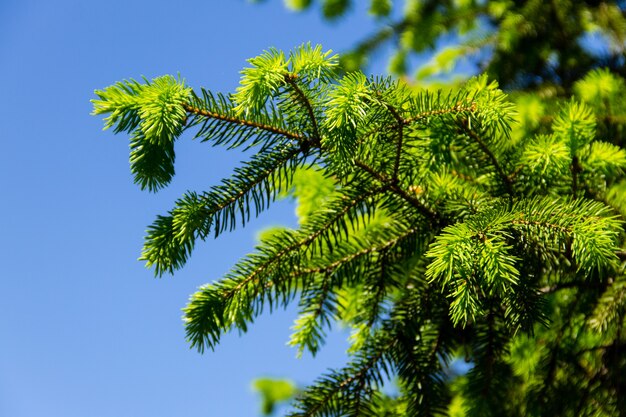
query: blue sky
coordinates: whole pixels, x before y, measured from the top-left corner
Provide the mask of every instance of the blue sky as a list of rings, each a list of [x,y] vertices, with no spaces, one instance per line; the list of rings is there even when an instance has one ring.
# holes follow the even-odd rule
[[[339,366],[344,362],[345,334],[334,333],[318,358],[295,360],[295,351],[285,346],[295,311],[263,316],[246,336],[228,335],[214,353],[197,354],[186,345],[180,310],[197,287],[222,276],[237,259],[252,250],[258,230],[273,224],[296,224],[291,203],[283,202],[244,229],[199,246],[186,268],[173,276],[158,280],[137,260],[146,226],[187,189],[201,191],[229,174],[242,156],[183,138],[177,145],[177,176],[170,187],[157,194],[142,192],[134,185],[129,171],[127,137],[102,131],[102,120],[90,115],[93,91],[125,78],[180,73],[191,86],[227,92],[235,88],[246,59],[269,47],[288,49],[309,40],[340,52],[373,27],[365,13],[356,13],[336,26],[323,23],[316,10],[299,16],[285,10],[279,0],[253,5],[243,0],[153,1],[111,0],[104,2],[72,1],[0,0],[0,141],[0,228],[0,417],[91,417],[256,416],[259,405],[249,381],[263,375],[290,377],[304,385],[327,368]]]

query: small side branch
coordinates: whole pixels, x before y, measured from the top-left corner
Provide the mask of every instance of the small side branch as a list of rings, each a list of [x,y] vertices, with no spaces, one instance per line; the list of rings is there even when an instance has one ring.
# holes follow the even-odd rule
[[[398,140],[396,153],[394,162],[393,173],[393,182],[397,184],[399,182],[398,175],[403,143],[403,134],[404,126],[400,124],[398,130]]]
[[[378,172],[368,165],[361,161],[356,160],[355,165],[367,172],[373,177],[380,181],[386,189],[392,191],[417,209],[423,215],[433,221],[438,222],[441,220],[438,215],[427,207],[419,200],[409,194],[396,183],[393,179],[388,177],[382,173]]]
[[[311,145],[318,148],[321,146],[321,140],[317,120],[314,113],[311,103],[302,90],[295,81],[297,77],[295,74],[285,74],[285,81],[293,90],[298,100],[302,103],[305,108],[307,112],[312,125],[313,131],[313,136],[311,139]]]
[[[536,221],[526,220],[522,218],[518,218],[511,220],[511,223],[515,225],[536,226],[549,228],[559,232],[567,234],[571,234],[571,229],[557,224],[546,222],[542,222]]]
[[[578,179],[578,175],[582,170],[578,156],[574,155],[572,159],[571,169],[572,177],[572,194],[574,199],[578,198],[577,197],[578,192],[579,188]]]
[[[361,202],[383,191],[383,187],[379,187],[371,191],[363,194],[346,205],[341,211],[337,212],[329,222],[327,222],[326,227],[317,230],[309,235],[298,241],[281,249],[255,268],[235,286],[227,292],[223,294],[223,299],[230,299],[245,286],[252,282],[272,265],[280,260],[292,251],[309,245],[317,238],[325,232],[327,232],[337,220],[342,218],[347,213]]]
[[[465,133],[478,144],[481,149],[486,155],[489,159],[496,170],[498,175],[501,179],[505,186],[508,194],[512,197],[514,195],[513,184],[512,180],[504,171],[497,158],[489,148],[478,134],[472,130],[464,123],[460,123],[460,125],[464,133]]]
[[[297,156],[300,151],[299,148],[294,147],[290,149],[285,149],[282,153],[281,157],[276,159],[276,163],[271,169],[267,169],[260,172],[258,174],[247,186],[220,203],[211,208],[211,214],[213,214],[224,209],[230,205],[236,202],[249,192],[271,176],[273,172],[276,172],[282,164],[286,164],[288,161]]]
[[[407,238],[418,232],[418,228],[411,228],[401,235],[395,238],[374,246],[363,249],[339,259],[325,266],[299,269],[291,273],[292,278],[303,275],[319,273],[332,273],[337,268],[342,265],[360,257],[374,253],[387,251],[403,239]]]
[[[415,123],[432,116],[439,116],[447,114],[457,114],[467,112],[473,112],[477,110],[477,106],[475,102],[468,106],[465,106],[457,104],[456,106],[447,108],[422,112],[408,118],[402,118],[401,125],[406,126]],[[392,124],[387,124],[379,126],[374,129],[368,131],[358,138],[357,143],[361,143],[369,136],[382,130],[392,129],[396,127],[396,123]],[[395,121],[399,122],[397,117]]]
[[[365,387],[368,377],[368,373],[374,369],[380,361],[384,360],[386,353],[390,351],[397,342],[393,339],[389,339],[384,345],[379,347],[375,354],[369,357],[367,361],[361,365],[357,372],[351,375],[347,374],[343,374],[346,376],[342,380],[328,391],[325,396],[317,401],[315,406],[307,410],[301,416],[311,417],[317,415],[319,411],[324,409],[328,403],[332,401],[333,397],[344,391],[348,390],[355,381],[357,384],[355,392],[357,392]]]
[[[477,104],[473,102],[468,106],[464,106],[459,104],[453,107],[442,109],[428,111],[420,113],[416,115],[405,120],[406,124],[410,124],[432,116],[438,116],[446,114],[469,112],[475,112],[477,109]]]
[[[384,103],[385,106],[389,111],[394,118],[399,123],[397,124],[403,125],[407,124],[407,120],[404,119],[399,113],[395,107],[387,103]]]
[[[273,133],[281,135],[289,139],[293,139],[300,142],[307,141],[309,140],[306,136],[299,133],[288,131],[277,127],[264,124],[245,119],[235,117],[217,113],[195,107],[188,104],[183,104],[184,110],[191,114],[202,116],[213,119],[224,121],[229,123],[243,125],[267,131]]]
[[[406,119],[402,117],[395,107],[389,104],[385,103],[385,106],[397,122],[398,136],[398,140],[396,152],[393,169],[392,180],[396,185],[398,182],[398,175],[401,156],[403,143],[404,127],[407,123]]]
[[[577,294],[572,297],[573,301],[568,307],[567,311],[563,314],[563,324],[559,329],[553,344],[550,348],[550,356],[546,368],[546,374],[544,378],[543,390],[540,399],[541,403],[546,404],[548,400],[548,392],[551,388],[556,376],[558,358],[561,348],[560,344],[567,330],[572,324],[571,320],[582,298]]]

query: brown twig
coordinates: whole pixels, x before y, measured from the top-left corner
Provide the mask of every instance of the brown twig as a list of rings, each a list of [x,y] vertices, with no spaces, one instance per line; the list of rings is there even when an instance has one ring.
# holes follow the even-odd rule
[[[294,91],[296,95],[298,100],[303,104],[307,112],[312,125],[313,131],[313,136],[311,139],[311,145],[320,149],[321,145],[321,140],[317,120],[310,102],[304,93],[296,83],[297,75],[293,74],[286,74],[284,78],[286,82]]]
[[[183,104],[183,108],[189,113],[227,122],[234,124],[243,125],[256,128],[284,136],[290,139],[294,139],[300,141],[308,141],[307,137],[301,134],[276,127],[241,118],[235,117],[213,112],[203,109],[198,108],[188,104]]]

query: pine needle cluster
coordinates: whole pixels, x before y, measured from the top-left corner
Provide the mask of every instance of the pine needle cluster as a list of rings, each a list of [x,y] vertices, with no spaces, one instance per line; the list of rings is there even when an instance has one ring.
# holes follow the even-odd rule
[[[254,156],[234,171],[233,175],[205,192],[188,192],[149,227],[141,258],[159,277],[183,267],[197,242],[241,226],[268,208],[277,197],[292,194],[298,199],[299,228],[278,230],[264,238],[254,253],[240,260],[225,277],[200,288],[190,299],[184,318],[189,344],[201,352],[216,348],[223,334],[234,329],[244,332],[260,313],[296,302],[300,310],[290,342],[300,352],[318,353],[328,329],[339,324],[351,327],[351,360],[344,368],[327,372],[295,399],[291,416],[570,415],[618,415],[626,410],[626,358],[621,353],[625,343],[626,283],[623,215],[626,211],[626,152],[620,139],[623,126],[624,81],[606,70],[593,71],[578,83],[573,100],[549,103],[530,97],[509,97],[484,75],[450,91],[419,91],[387,78],[370,78],[358,71],[339,75],[338,57],[318,46],[304,45],[287,54],[272,49],[250,60],[235,94],[225,95],[189,88],[180,80],[167,76],[140,83],[130,79],[98,91],[93,114],[106,114],[105,126],[131,136],[131,169],[140,188],[156,191],[173,178],[174,144],[187,130],[210,145],[256,150]],[[454,372],[460,360],[471,364],[470,372]],[[606,102],[615,102],[610,114],[603,113]],[[384,387],[394,382],[395,395]]]

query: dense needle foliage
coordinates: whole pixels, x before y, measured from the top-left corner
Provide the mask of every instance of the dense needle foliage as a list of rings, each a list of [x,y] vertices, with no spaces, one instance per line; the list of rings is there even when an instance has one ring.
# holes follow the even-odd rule
[[[500,83],[506,89],[527,89],[548,83],[567,90],[586,73],[600,65],[626,77],[626,0],[616,0],[383,0],[282,0],[289,9],[300,11],[318,6],[324,18],[336,22],[365,4],[376,23],[374,32],[356,41],[356,45],[347,53],[342,55],[342,64],[348,71],[365,67],[376,52],[390,49],[393,53],[389,63],[390,72],[399,75],[406,75],[414,70],[416,56],[431,56],[430,61],[418,68],[414,75],[421,80],[455,70],[459,62],[469,61]]]
[[[288,54],[272,49],[250,60],[235,94],[227,95],[192,89],[169,75],[145,82],[123,81],[97,92],[93,113],[107,115],[105,126],[131,135],[131,170],[140,187],[153,191],[168,184],[174,174],[174,144],[187,131],[211,145],[256,150],[253,157],[208,191],[185,193],[170,212],[157,218],[148,231],[141,259],[160,276],[182,268],[197,242],[242,225],[268,207],[280,195],[291,193],[299,200],[300,227],[278,230],[264,238],[255,252],[238,262],[226,276],[197,290],[184,311],[188,342],[200,351],[216,348],[225,331],[245,330],[262,311],[297,302],[300,310],[290,342],[300,352],[318,352],[328,329],[340,322],[352,329],[351,361],[343,368],[327,373],[296,397],[291,416],[547,415],[619,415],[626,410],[624,314],[626,310],[626,285],[623,217],[626,213],[626,152],[622,146],[625,106],[620,99],[626,91],[623,79],[607,70],[593,70],[574,85],[575,96],[566,102],[527,96],[508,97],[486,76],[472,79],[462,87],[443,91],[417,90],[387,78],[369,78],[357,71],[338,75],[338,56],[305,44]],[[468,373],[455,374],[453,363],[462,359],[473,365]],[[396,394],[380,391],[390,381],[397,383]]]

